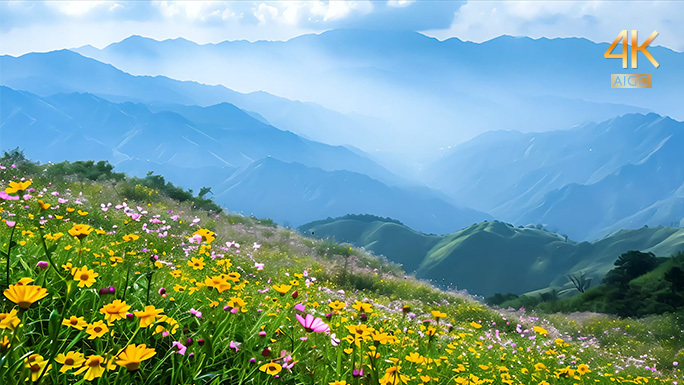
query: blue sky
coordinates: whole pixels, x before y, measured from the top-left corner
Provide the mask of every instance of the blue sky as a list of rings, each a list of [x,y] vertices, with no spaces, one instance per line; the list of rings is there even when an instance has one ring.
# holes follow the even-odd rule
[[[660,34],[653,45],[661,45],[684,52],[684,1],[627,2],[611,1],[430,1],[415,0],[344,1],[333,1],[107,1],[0,1],[0,53],[16,55],[33,51],[45,51],[91,44],[99,48],[134,34],[160,39],[181,37],[201,43],[243,39],[250,40],[284,40],[306,33],[315,33],[334,28],[406,29],[419,31],[441,39],[452,37],[479,42],[504,34],[534,37],[584,37],[594,41],[612,41],[621,29],[638,29],[644,37],[656,29]]]

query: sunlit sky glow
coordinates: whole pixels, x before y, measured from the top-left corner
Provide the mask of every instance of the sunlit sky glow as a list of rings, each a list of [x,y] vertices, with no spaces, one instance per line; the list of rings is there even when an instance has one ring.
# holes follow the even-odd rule
[[[684,51],[684,1],[645,2],[585,1],[525,1],[519,2],[497,1],[432,1],[410,0],[367,1],[240,1],[236,2],[216,1],[0,1],[0,53],[17,55],[33,51],[46,51],[90,44],[100,48],[135,34],[160,40],[181,37],[200,43],[220,42],[226,40],[284,40],[307,33],[316,33],[335,28],[402,29],[416,30],[441,39],[452,37],[479,42],[503,35],[539,37],[582,37],[601,42],[611,41],[621,29],[637,29],[646,33],[657,30],[661,33],[653,45],[662,45],[678,51]]]

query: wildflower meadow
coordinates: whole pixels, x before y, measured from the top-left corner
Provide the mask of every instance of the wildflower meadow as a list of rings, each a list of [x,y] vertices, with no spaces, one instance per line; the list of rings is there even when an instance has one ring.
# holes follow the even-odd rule
[[[0,209],[0,263],[3,298],[0,303],[0,384],[321,384],[325,385],[474,384],[680,384],[682,320],[671,314],[651,320],[618,319],[599,315],[573,318],[563,315],[544,317],[518,310],[495,310],[463,294],[444,292],[388,268],[364,253],[372,265],[362,265],[353,253],[316,253],[321,241],[308,240],[286,229],[247,222],[227,214],[197,209],[159,195],[159,191],[139,186],[137,197],[121,196],[115,183],[51,179],[39,173],[26,176],[21,168],[3,164]]]

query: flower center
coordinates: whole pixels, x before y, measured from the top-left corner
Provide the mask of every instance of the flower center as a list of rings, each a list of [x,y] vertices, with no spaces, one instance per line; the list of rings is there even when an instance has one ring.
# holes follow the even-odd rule
[[[94,330],[96,333],[100,333],[102,330],[102,328],[100,327],[95,327]]]
[[[89,279],[89,275],[86,273],[80,275],[80,280],[87,280]]]
[[[134,371],[139,369],[140,367],[140,362],[130,362],[125,365],[128,371]]]
[[[76,326],[78,324],[78,320],[76,319],[72,319],[71,321],[70,319],[70,324],[74,326]]]
[[[94,359],[96,360],[93,360],[89,363],[88,364],[89,367],[94,368],[99,367],[101,363],[99,359]]]
[[[41,370],[40,366],[37,364],[33,364],[32,366],[31,364],[30,370],[33,372],[37,372]]]
[[[73,365],[75,361],[73,360],[75,359],[70,358],[66,358],[64,362],[64,364],[69,366]]]

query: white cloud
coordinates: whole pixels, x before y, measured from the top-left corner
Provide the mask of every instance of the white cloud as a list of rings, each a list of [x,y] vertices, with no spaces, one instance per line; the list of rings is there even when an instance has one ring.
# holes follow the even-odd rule
[[[648,36],[653,30],[658,30],[659,35],[653,44],[666,46],[679,51],[684,50],[684,2],[674,1],[655,1],[651,2],[629,1],[470,1],[455,13],[453,23],[449,28],[428,30],[426,34],[442,39],[453,37],[478,42],[485,41],[501,35],[528,36],[535,38],[574,37],[584,37],[596,42],[611,42],[622,29],[635,29]]]
[[[13,54],[67,48],[89,44],[100,47],[134,34],[138,34],[159,39],[182,37],[201,43],[243,39],[285,40],[303,34],[336,28],[423,29],[426,34],[442,39],[455,36],[462,39],[480,42],[503,34],[534,37],[584,37],[596,41],[611,41],[621,29],[638,29],[643,36],[656,28],[660,34],[654,43],[683,51],[684,42],[684,1],[637,2],[591,1],[475,1],[465,2],[400,0],[376,1],[364,0],[252,1],[5,1],[0,0],[0,54]]]

